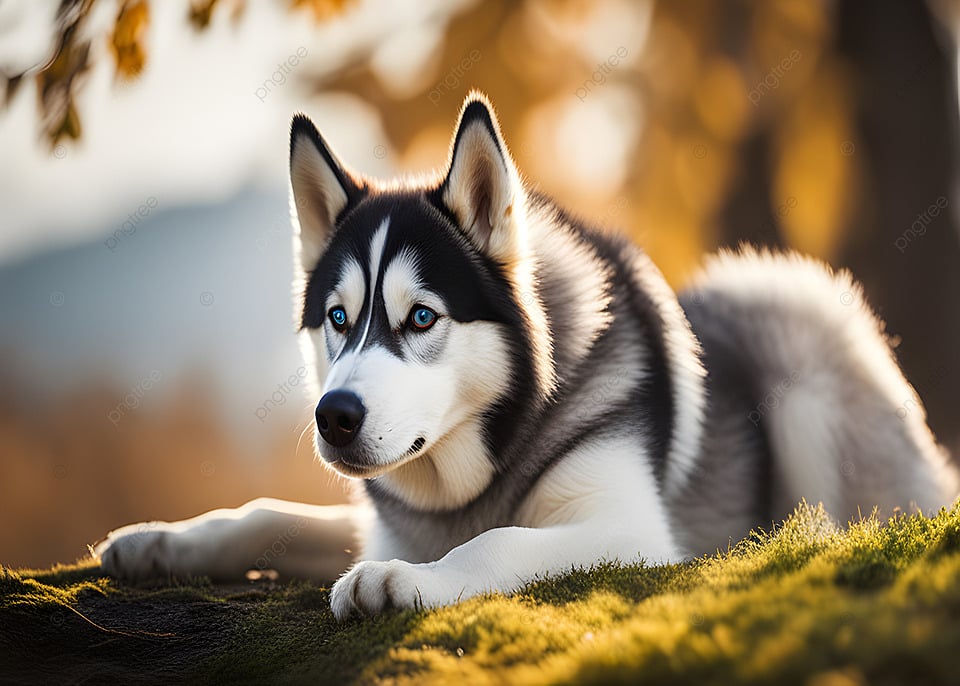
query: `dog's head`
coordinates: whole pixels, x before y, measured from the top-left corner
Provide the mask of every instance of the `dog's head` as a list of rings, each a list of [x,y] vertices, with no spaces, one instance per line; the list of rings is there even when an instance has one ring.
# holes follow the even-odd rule
[[[446,170],[434,182],[396,182],[386,186],[347,171],[307,117],[297,114],[292,123],[290,165],[296,247],[302,276],[302,326],[317,375],[316,445],[323,458],[343,475],[366,478],[388,475],[383,481],[400,494],[423,505],[438,501],[424,490],[453,488],[438,500],[453,505],[487,484],[494,468],[487,452],[494,424],[511,421],[511,405],[521,400],[508,387],[535,394],[551,384],[547,351],[537,340],[546,327],[533,277],[525,220],[525,193],[490,106],[480,95],[469,96],[462,109]]]

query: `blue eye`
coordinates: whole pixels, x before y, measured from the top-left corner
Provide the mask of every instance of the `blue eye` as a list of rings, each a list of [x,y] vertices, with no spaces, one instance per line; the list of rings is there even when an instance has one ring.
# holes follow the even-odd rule
[[[419,306],[411,310],[410,321],[415,330],[424,331],[433,326],[437,319],[437,314],[427,307]]]
[[[341,306],[337,306],[330,309],[328,316],[335,330],[341,332],[346,329],[347,319],[347,315],[345,309]]]

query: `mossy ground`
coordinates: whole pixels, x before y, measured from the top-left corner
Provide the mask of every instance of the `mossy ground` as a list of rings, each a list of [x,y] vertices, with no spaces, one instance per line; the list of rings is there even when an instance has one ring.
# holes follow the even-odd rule
[[[103,577],[90,562],[45,571],[3,570],[0,582],[0,682],[158,683],[195,682],[466,684],[523,683],[774,683],[837,684],[960,683],[960,505],[931,518],[902,515],[882,524],[872,518],[837,530],[817,508],[803,506],[774,534],[758,534],[725,553],[681,565],[658,567],[604,565],[533,584],[517,596],[476,598],[456,607],[421,613],[399,612],[337,624],[329,611],[327,591],[307,584],[216,586],[201,581],[137,589]]]

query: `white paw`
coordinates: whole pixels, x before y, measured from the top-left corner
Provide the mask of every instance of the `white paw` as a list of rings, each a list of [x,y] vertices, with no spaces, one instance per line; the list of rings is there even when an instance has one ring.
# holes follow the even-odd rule
[[[110,532],[104,540],[98,543],[92,551],[95,558],[100,561],[101,569],[113,577],[135,582],[144,580],[166,578],[176,573],[175,564],[178,557],[173,549],[175,533],[165,530],[165,523],[157,522],[130,525]]]
[[[456,579],[445,582],[435,564],[413,564],[399,560],[385,561],[365,561],[357,564],[335,584],[331,592],[331,609],[338,620],[344,619],[354,612],[377,614],[390,607],[405,609],[429,608],[452,604],[469,595],[463,585],[457,586]]]

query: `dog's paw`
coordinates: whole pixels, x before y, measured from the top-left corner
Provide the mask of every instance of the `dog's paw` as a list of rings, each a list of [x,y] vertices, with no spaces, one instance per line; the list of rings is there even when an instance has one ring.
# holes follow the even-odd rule
[[[167,578],[176,573],[175,562],[177,557],[173,547],[173,538],[176,534],[165,529],[164,523],[152,522],[127,526],[109,533],[105,539],[96,544],[92,550],[93,556],[98,560],[103,571],[116,578],[134,582],[155,579]]]
[[[466,596],[463,588],[454,593],[455,584],[444,583],[434,564],[413,564],[399,560],[384,561],[365,561],[359,563],[336,583],[331,591],[331,610],[339,621],[356,612],[373,615],[389,608],[412,609],[429,608],[452,604]]]

